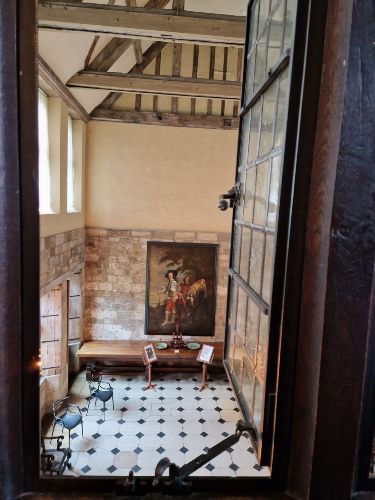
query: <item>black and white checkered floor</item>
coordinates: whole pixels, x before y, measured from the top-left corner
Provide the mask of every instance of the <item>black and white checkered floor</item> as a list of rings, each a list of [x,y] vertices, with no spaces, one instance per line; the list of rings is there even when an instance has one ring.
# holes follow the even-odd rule
[[[209,381],[209,388],[199,393],[200,376],[191,374],[167,374],[155,379],[155,390],[142,391],[145,384],[143,375],[123,376],[119,375],[103,377],[103,380],[110,382],[114,390],[114,411],[110,400],[104,413],[100,403],[95,409],[92,401],[88,415],[87,410],[89,389],[83,371],[77,377],[71,389],[71,402],[79,405],[84,415],[83,438],[79,426],[71,436],[72,460],[73,469],[66,471],[66,475],[127,476],[131,469],[137,476],[153,476],[156,464],[165,456],[180,466],[190,461],[235,431],[236,423],[241,417],[232,389],[226,379],[218,377]],[[258,466],[250,440],[244,434],[237,444],[194,473],[198,476],[269,476],[269,469]],[[55,434],[61,431],[61,428],[56,428]]]

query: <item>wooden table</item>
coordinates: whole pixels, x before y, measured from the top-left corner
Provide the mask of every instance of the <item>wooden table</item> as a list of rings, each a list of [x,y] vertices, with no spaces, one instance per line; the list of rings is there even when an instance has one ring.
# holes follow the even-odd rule
[[[96,371],[111,373],[115,373],[127,371],[144,369],[144,365],[142,357],[143,351],[143,347],[150,344],[157,345],[159,341],[154,342],[150,341],[107,341],[89,341],[84,343],[76,354],[81,363],[87,362],[94,363]],[[191,371],[199,369],[201,364],[196,360],[199,350],[193,350],[186,348],[179,349],[177,353],[173,348],[169,348],[162,350],[155,350],[158,359],[153,365],[153,370],[170,371]],[[223,370],[223,353],[224,349],[223,342],[205,342],[205,344],[214,346],[214,358],[211,368]]]

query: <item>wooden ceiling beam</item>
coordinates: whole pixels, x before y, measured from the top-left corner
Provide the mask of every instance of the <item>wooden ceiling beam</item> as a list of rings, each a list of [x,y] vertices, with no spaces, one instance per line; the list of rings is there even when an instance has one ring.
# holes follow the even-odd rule
[[[137,41],[121,38],[112,38],[106,46],[100,51],[87,68],[88,70],[97,71],[108,71],[123,54]],[[168,4],[169,0],[149,0],[145,7],[151,9],[155,9],[162,8]],[[136,63],[139,63],[138,58]]]
[[[233,130],[238,129],[239,123],[239,118],[202,115],[195,115],[152,112],[141,112],[118,110],[96,108],[90,115],[91,119],[97,121],[107,121],[136,124],[194,128]]]
[[[143,55],[143,59],[141,64],[135,64],[129,73],[137,73],[141,74],[148,65],[155,59],[160,58],[161,51],[165,47],[166,43],[164,42],[154,42],[146,51]],[[116,101],[120,98],[122,94],[118,92],[110,92],[102,102],[96,107],[111,108]]]
[[[100,73],[83,71],[73,76],[67,83],[67,86],[85,88],[102,89],[126,93],[137,93],[158,95],[195,97],[227,99],[228,100],[239,100],[241,93],[241,83],[239,82],[216,80],[185,78],[169,76],[162,76],[115,73]]]
[[[63,3],[50,0],[42,0],[39,5],[38,22],[40,29],[47,29],[86,32],[101,34],[112,35],[123,38],[138,38],[169,41],[184,43],[195,43],[215,45],[242,47],[244,43],[245,19],[241,17],[183,11],[178,14],[171,10],[162,10],[93,4],[79,4]]]
[[[140,65],[143,59],[143,54],[142,49],[141,40],[137,39],[138,40],[133,40],[133,48],[136,61]],[[129,7],[137,7],[136,2],[136,0],[126,0],[126,5]]]
[[[95,57],[92,62],[88,65],[87,69],[93,71],[108,71],[113,65],[133,44],[133,40],[124,38],[112,38],[106,45]]]
[[[81,120],[86,123],[90,120],[90,116],[70,91],[63,83],[60,79],[53,71],[40,55],[38,58],[39,71],[39,75],[53,90],[65,103],[72,114],[73,118]]]

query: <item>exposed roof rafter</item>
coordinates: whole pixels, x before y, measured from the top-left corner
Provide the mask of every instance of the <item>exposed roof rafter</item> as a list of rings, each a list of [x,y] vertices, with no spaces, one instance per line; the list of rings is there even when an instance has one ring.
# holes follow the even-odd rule
[[[134,65],[130,72],[134,74],[141,74],[146,67],[156,58],[159,56],[162,50],[167,44],[164,42],[154,42],[146,51],[143,55],[143,59],[141,64]],[[122,94],[118,92],[111,92],[102,102],[97,108],[111,108],[116,101],[120,98]]]
[[[240,99],[241,91],[241,83],[239,82],[217,80],[186,78],[169,76],[141,75],[128,73],[96,72],[83,71],[73,76],[67,83],[67,86],[109,90],[126,93],[140,93],[158,95],[210,98],[216,98],[228,100],[236,100]]]
[[[180,11],[178,16],[173,10],[159,10],[143,8],[135,8],[94,4],[79,4],[63,3],[50,0],[42,0],[39,5],[39,28],[73,31],[90,32],[97,34],[110,34],[123,38],[138,38],[173,41],[183,43],[196,43],[214,45],[241,47],[244,42],[245,19],[241,17],[193,12]]]
[[[122,38],[112,38],[108,44],[99,52],[92,62],[87,68],[88,70],[97,71],[108,71],[127,50],[132,46],[135,41]],[[149,0],[145,7],[151,9],[162,8],[168,4],[169,0]],[[139,64],[138,59],[137,62]]]
[[[238,129],[239,119],[232,117],[227,117],[203,115],[194,115],[173,113],[143,112],[103,109],[98,108],[90,114],[91,119],[97,121],[109,121],[136,124],[152,125],[195,128],[217,129],[230,130]]]

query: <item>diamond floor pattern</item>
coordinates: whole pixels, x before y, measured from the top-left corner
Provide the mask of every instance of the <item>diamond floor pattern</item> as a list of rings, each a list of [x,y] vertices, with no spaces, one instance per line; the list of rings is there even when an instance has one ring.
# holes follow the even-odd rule
[[[138,476],[153,476],[157,463],[166,456],[180,467],[216,444],[235,431],[236,422],[241,418],[232,389],[224,378],[216,376],[209,381],[209,388],[197,394],[199,380],[191,374],[169,374],[155,380],[156,385],[155,390],[143,391],[145,383],[142,375],[126,376],[116,375],[102,378],[110,382],[114,390],[115,409],[110,408],[106,411],[104,420],[100,409],[90,408],[88,414],[86,407],[89,391],[84,371],[77,376],[71,390],[72,402],[84,409],[84,435],[75,435],[71,442],[72,454],[72,469],[65,472],[66,475],[83,476],[127,476],[131,470]],[[193,474],[197,476],[222,476],[234,477],[247,476],[269,476],[269,469],[258,466],[251,443],[247,436],[242,436],[239,442]],[[66,446],[67,434],[64,439]]]

